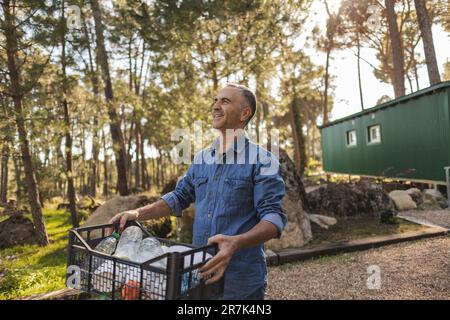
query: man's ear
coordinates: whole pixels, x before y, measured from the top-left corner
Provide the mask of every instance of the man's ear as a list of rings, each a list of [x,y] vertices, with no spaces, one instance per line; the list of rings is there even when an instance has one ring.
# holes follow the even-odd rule
[[[242,110],[240,119],[242,122],[246,122],[247,121],[251,118],[252,114],[251,108],[249,106],[245,106]]]

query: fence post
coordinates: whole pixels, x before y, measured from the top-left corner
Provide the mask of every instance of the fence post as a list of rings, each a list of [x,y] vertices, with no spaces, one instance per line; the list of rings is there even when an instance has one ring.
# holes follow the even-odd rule
[[[444,169],[446,173],[446,184],[447,192],[448,208],[450,208],[450,166],[446,167],[444,167]]]

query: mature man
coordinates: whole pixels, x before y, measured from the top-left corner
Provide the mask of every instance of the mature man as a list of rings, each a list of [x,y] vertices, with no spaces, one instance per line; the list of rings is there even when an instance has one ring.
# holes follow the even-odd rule
[[[256,97],[250,90],[240,85],[228,84],[215,97],[212,109],[212,126],[222,134],[213,144],[196,155],[186,174],[179,181],[174,191],[164,195],[157,202],[138,209],[120,213],[111,219],[111,223],[119,222],[122,229],[128,219],[136,219],[141,221],[166,216],[172,213],[180,217],[182,211],[195,201],[195,217],[193,231],[193,245],[200,246],[213,243],[218,243],[219,251],[201,270],[202,277],[209,278],[206,283],[212,283],[218,280],[225,274],[224,299],[264,299],[267,282],[267,271],[263,243],[280,235],[287,221],[286,215],[282,212],[281,201],[285,193],[284,185],[277,160],[267,151],[251,142],[243,130],[256,112]]]

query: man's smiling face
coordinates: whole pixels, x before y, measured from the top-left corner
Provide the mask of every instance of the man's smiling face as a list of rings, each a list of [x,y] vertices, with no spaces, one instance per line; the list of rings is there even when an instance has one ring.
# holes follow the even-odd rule
[[[243,128],[246,120],[251,114],[250,108],[245,106],[244,99],[240,92],[239,88],[227,86],[220,90],[217,96],[215,97],[212,109],[212,122],[213,128],[220,130]]]

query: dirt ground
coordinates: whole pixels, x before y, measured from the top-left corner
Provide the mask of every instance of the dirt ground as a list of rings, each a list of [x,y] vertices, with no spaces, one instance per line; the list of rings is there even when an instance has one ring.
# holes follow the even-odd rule
[[[266,299],[446,299],[450,299],[450,236],[442,237],[411,242],[388,246],[355,253],[349,253],[302,262],[269,268],[269,284]],[[369,273],[368,268],[379,269],[379,289],[377,289],[377,283],[378,274]]]

